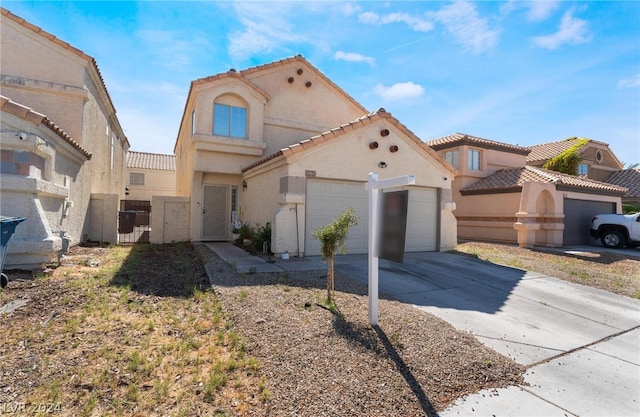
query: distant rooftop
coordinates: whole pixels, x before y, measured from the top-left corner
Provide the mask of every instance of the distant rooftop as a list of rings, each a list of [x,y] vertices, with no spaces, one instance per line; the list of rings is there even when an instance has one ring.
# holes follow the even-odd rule
[[[556,185],[557,189],[574,190],[597,194],[614,195],[624,195],[629,190],[625,187],[561,173],[532,166],[525,166],[518,168],[500,170],[489,176],[469,185],[461,190],[463,195],[478,194],[500,193],[512,191],[513,192],[520,191],[524,183],[529,182],[548,183]]]
[[[628,169],[615,172],[608,176],[604,181],[608,183],[627,188],[628,190],[627,194],[623,197],[632,198],[640,198],[640,169]]]
[[[529,149],[515,145],[505,143],[482,138],[462,133],[457,133],[445,136],[431,140],[426,142],[427,145],[437,151],[461,145],[470,145],[483,148],[500,150],[523,155],[527,155],[530,151]]]
[[[176,171],[176,159],[175,155],[169,154],[145,153],[147,152],[127,151],[126,163],[128,168],[141,169],[150,169],[157,170]]]

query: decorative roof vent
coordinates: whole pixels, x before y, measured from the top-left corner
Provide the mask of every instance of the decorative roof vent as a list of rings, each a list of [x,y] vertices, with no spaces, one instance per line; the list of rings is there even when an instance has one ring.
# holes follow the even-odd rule
[[[597,149],[595,153],[595,159],[597,163],[602,163],[604,159],[604,157],[602,151],[599,149]]]
[[[298,68],[297,70],[297,74],[300,75],[303,73],[303,69],[302,68]]]
[[[290,84],[294,82],[294,77],[289,77],[287,81],[289,82],[287,83],[291,83]]]
[[[373,150],[373,149],[377,149],[379,145],[378,142],[374,142],[376,141],[369,143],[369,148]]]
[[[237,72],[236,69],[232,68],[230,68],[229,71],[230,72],[234,73]]]
[[[389,135],[390,133],[388,129],[383,129],[380,131],[380,135],[383,137],[385,137]]]
[[[307,81],[305,84],[306,87],[308,88],[312,86],[312,85],[311,81]]]

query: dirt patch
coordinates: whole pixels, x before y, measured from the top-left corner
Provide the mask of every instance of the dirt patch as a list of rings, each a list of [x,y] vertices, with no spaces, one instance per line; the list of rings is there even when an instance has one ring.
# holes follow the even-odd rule
[[[484,260],[495,263],[541,273],[568,281],[601,289],[617,294],[640,299],[640,259],[636,257],[623,255],[606,251],[582,252],[573,252],[569,253],[549,248],[537,247],[531,249],[519,247],[515,245],[477,242],[467,242],[457,246],[456,251],[472,255]]]
[[[50,410],[56,415],[77,416],[127,415],[131,416],[214,415],[223,409],[234,415],[248,415],[252,409],[262,409],[264,387],[255,360],[245,355],[242,338],[230,328],[217,297],[211,288],[203,267],[190,244],[97,248],[74,248],[71,253],[51,275],[39,274],[34,278],[12,281],[0,295],[0,306],[24,300],[25,304],[7,314],[1,314],[0,341],[0,410],[14,410],[23,415]]]

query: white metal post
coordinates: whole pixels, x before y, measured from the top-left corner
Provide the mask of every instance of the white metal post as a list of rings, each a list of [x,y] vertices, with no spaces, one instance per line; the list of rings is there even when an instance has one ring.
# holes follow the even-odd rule
[[[379,228],[378,222],[379,198],[379,189],[388,188],[415,184],[415,176],[410,175],[392,178],[378,181],[378,174],[373,172],[368,174],[369,180],[365,185],[369,197],[368,252],[368,273],[369,319],[371,326],[378,326],[378,304],[379,260],[377,251],[377,247]]]
[[[378,324],[378,288],[379,260],[377,254],[377,230],[378,228],[376,223],[378,218],[378,190],[375,184],[378,180],[378,173],[370,173],[368,185],[369,200],[368,249],[368,285],[369,307],[368,311],[370,324],[373,326]]]

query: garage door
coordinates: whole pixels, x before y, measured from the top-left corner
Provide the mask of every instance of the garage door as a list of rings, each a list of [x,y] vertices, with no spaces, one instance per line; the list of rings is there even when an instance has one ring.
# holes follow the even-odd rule
[[[616,204],[609,202],[588,201],[572,199],[564,199],[564,222],[565,228],[563,234],[563,245],[595,244],[597,242],[589,236],[589,232],[591,221],[596,214],[616,213]]]
[[[368,253],[368,196],[363,183],[353,182],[322,180],[308,180],[307,185],[306,214],[306,228],[305,251],[306,255],[320,255],[320,242],[311,236],[311,232],[328,224],[340,214],[352,207],[360,219],[358,225],[351,230],[346,244],[348,253]],[[407,226],[407,236],[405,246],[406,252],[431,251],[437,250],[437,190],[429,188],[411,188],[409,192],[409,200]]]

